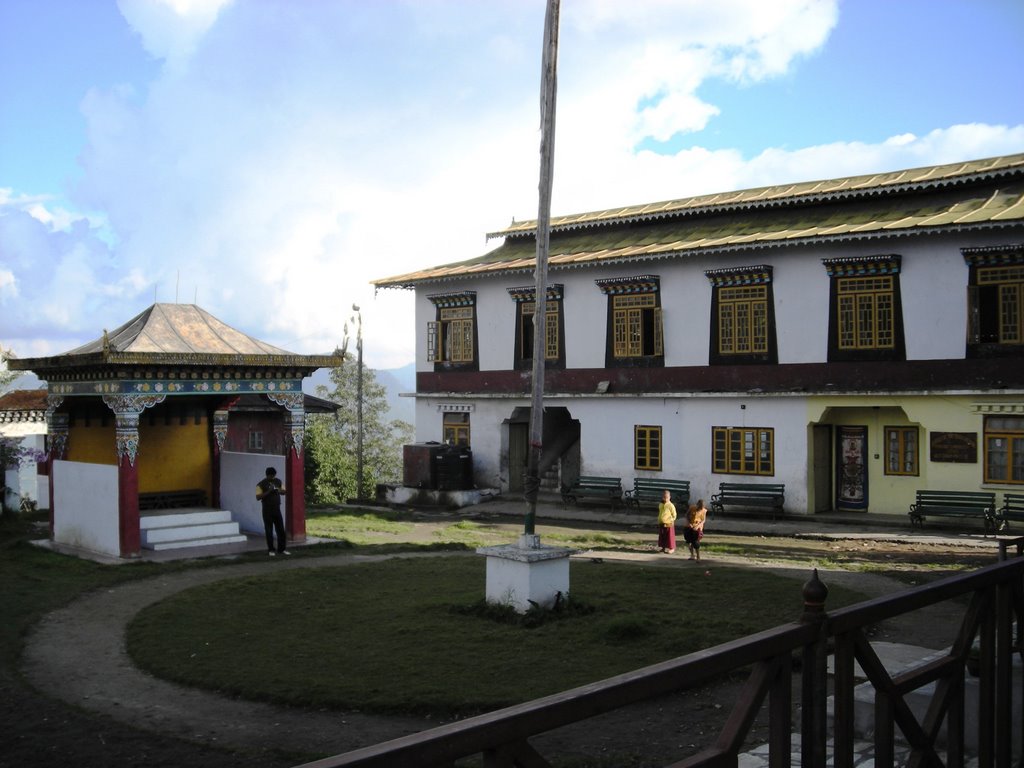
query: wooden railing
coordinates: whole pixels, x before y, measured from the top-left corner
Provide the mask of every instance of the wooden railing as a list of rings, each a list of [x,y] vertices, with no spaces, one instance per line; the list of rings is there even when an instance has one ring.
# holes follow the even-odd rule
[[[1014,721],[1012,655],[1022,653],[1020,629],[1024,626],[1024,557],[1004,559],[991,566],[828,613],[823,609],[828,590],[818,579],[817,570],[803,588],[805,610],[800,621],[575,689],[311,763],[303,768],[449,767],[459,758],[482,754],[484,767],[544,768],[551,765],[529,741],[532,736],[666,694],[688,690],[749,668],[749,675],[716,740],[688,758],[670,764],[670,768],[735,768],[755,719],[767,703],[770,768],[790,767],[794,737],[793,692],[798,683],[801,700],[798,741],[802,766],[854,767],[854,663],[858,662],[875,690],[874,765],[878,768],[895,766],[896,725],[911,749],[908,765],[914,768],[963,768],[965,757],[965,666],[977,639],[979,668],[977,768],[1007,768],[1022,765],[1013,753],[1014,728],[1020,745],[1024,743],[1024,719]],[[891,677],[868,642],[868,629],[881,622],[959,597],[969,601],[954,643],[943,656]],[[932,682],[937,684],[925,717],[919,721],[907,701],[908,694]],[[834,647],[833,720],[827,718],[827,658]],[[946,723],[944,750],[938,744],[939,729]],[[794,678],[793,658],[802,660]],[[1016,701],[1024,700],[1024,690],[1017,688]],[[1020,553],[1024,541],[1010,542]]]

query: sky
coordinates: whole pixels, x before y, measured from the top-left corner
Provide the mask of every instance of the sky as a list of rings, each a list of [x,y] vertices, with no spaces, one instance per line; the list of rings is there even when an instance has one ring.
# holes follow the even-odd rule
[[[484,235],[538,214],[539,112],[544,0],[0,0],[0,346],[23,358],[60,354],[115,328],[157,301],[195,303],[247,334],[297,353],[324,354],[341,345],[355,305],[361,307],[366,365],[385,370],[413,362],[416,350],[412,291],[373,289],[372,280],[479,256],[501,243]],[[558,215],[737,189],[962,161],[1024,151],[1024,1],[1001,0],[562,0],[552,214]]]

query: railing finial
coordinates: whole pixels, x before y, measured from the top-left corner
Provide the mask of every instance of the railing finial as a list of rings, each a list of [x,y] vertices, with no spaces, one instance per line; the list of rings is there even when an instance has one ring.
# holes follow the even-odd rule
[[[818,622],[824,620],[824,605],[828,595],[828,587],[818,578],[818,569],[814,568],[810,579],[804,585],[802,591],[804,603],[804,611],[801,619],[801,623]]]

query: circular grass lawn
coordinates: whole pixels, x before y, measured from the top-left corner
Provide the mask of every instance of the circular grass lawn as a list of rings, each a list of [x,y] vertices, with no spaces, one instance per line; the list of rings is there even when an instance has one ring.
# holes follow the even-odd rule
[[[481,609],[485,585],[485,560],[478,556],[434,556],[267,573],[193,588],[143,610],[128,628],[128,651],[138,665],[157,676],[242,697],[305,707],[448,715],[485,711],[547,695],[688,653],[798,619],[802,610],[801,582],[758,569],[684,563],[682,568],[573,561],[570,569],[571,605],[583,609],[533,627],[501,622]],[[829,608],[856,602],[865,596],[834,588],[829,597]]]

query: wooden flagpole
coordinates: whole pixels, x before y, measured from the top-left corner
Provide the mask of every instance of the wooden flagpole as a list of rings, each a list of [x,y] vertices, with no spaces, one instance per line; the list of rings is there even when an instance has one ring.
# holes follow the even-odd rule
[[[535,298],[531,408],[527,470],[524,484],[527,509],[524,533],[532,536],[535,532],[536,507],[540,483],[539,470],[542,453],[544,378],[545,369],[547,278],[551,198],[553,175],[557,78],[557,55],[560,0],[549,0],[545,17],[541,93],[541,155],[536,243],[536,289]]]

